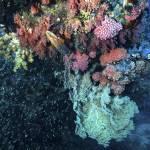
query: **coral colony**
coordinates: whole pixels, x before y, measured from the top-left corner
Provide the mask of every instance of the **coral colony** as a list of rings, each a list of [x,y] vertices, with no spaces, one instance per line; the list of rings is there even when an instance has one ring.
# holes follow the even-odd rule
[[[69,95],[73,105],[73,109],[76,114],[76,118],[75,122],[76,126],[75,133],[84,139],[87,137],[94,139],[100,144],[105,147],[109,146],[111,140],[121,141],[125,139],[134,128],[136,125],[133,121],[134,116],[139,112],[137,104],[127,96],[123,96],[127,86],[134,80],[137,75],[140,75],[145,66],[146,62],[150,60],[150,41],[148,37],[149,19],[149,1],[143,0],[72,0],[52,2],[48,0],[41,0],[41,3],[33,3],[28,11],[17,12],[14,17],[14,21],[16,28],[16,33],[8,34],[0,30],[0,54],[7,59],[14,63],[14,71],[16,72],[20,69],[29,69],[29,63],[33,62],[35,58],[45,59],[46,58],[53,59],[56,55],[60,55],[64,63],[64,84],[65,88],[69,89]],[[146,21],[147,23],[147,27],[142,26]]]

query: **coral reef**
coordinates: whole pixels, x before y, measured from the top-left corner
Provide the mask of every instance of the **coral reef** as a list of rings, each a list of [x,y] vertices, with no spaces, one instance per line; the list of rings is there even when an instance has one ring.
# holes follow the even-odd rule
[[[131,101],[129,97],[122,97],[116,96],[114,97],[110,96],[110,89],[107,85],[104,88],[96,86],[93,85],[90,78],[90,73],[88,72],[82,76],[77,73],[74,75],[69,73],[66,84],[71,91],[72,88],[72,93],[70,90],[70,98],[73,103],[73,108],[76,113],[77,114],[75,124],[76,122],[76,134],[83,138],[90,137],[96,139],[98,143],[108,147],[110,140],[114,139],[118,141],[120,141],[128,135],[130,131],[134,129],[134,127],[132,119],[137,112],[138,114],[138,108],[135,102]]]
[[[13,63],[14,65],[14,69],[12,69],[16,72],[19,69],[23,68],[23,69],[27,70],[28,63],[29,64],[33,62],[33,57],[34,57],[32,52],[31,49],[23,48],[21,46],[18,39],[16,34],[14,33],[10,33],[8,34],[4,33],[4,35],[0,37],[0,56],[3,57],[7,60]]]
[[[6,64],[10,64],[16,74],[10,78],[10,85],[15,77],[14,83],[15,87],[24,89],[24,98],[19,106],[23,107],[23,114],[25,118],[25,123],[30,123],[38,116],[41,123],[50,119],[43,120],[36,113],[41,112],[50,118],[55,119],[53,121],[58,123],[59,132],[54,133],[53,128],[46,129],[46,132],[50,130],[52,136],[62,138],[65,146],[64,138],[65,139],[63,130],[67,131],[62,126],[61,114],[63,119],[68,109],[60,114],[60,107],[56,106],[56,110],[53,115],[47,114],[48,107],[46,107],[47,103],[45,96],[50,93],[52,101],[47,104],[51,106],[57,105],[57,100],[62,93],[61,99],[63,102],[58,103],[63,105],[66,98],[63,94],[69,93],[69,103],[73,103],[74,117],[76,116],[75,125],[75,133],[84,139],[87,137],[94,139],[99,144],[104,147],[111,146],[112,141],[123,141],[134,129],[134,124],[133,119],[141,107],[138,101],[139,97],[135,98],[136,103],[130,99],[130,95],[127,94],[133,84],[142,77],[145,72],[148,72],[150,55],[150,30],[149,1],[137,0],[71,0],[63,1],[59,0],[53,1],[48,0],[20,1],[15,0],[12,2],[7,1],[0,2],[0,8],[4,6],[10,8],[9,4],[21,7],[16,10],[16,7],[10,16],[14,15],[14,24],[10,21],[11,26],[7,27],[0,24],[0,62],[3,57],[5,62],[0,70],[3,70]],[[36,144],[32,147],[26,147],[26,149],[37,149],[38,142],[35,142],[34,135],[30,135],[27,129],[28,134],[24,133],[24,136],[32,143]],[[5,87],[8,83],[2,83],[2,87],[0,91],[0,96],[2,96],[0,103],[3,103],[4,95],[10,90]],[[40,135],[43,142],[52,141],[54,138],[46,139],[48,133],[46,136]],[[53,83],[57,77],[60,81],[53,90]],[[44,102],[35,103],[35,96],[41,98]],[[9,126],[10,122],[5,120],[5,115],[1,114],[4,120],[1,120]],[[31,80],[31,84],[24,81],[25,75]],[[52,149],[48,147],[40,145],[38,149]],[[41,124],[36,123],[37,129],[42,130]],[[30,103],[29,109],[34,109],[32,114],[25,103]],[[50,77],[51,83],[43,82]],[[5,146],[9,139],[2,140]],[[34,63],[36,64],[38,69],[36,67],[32,70]],[[13,138],[15,137],[14,131],[11,132]],[[14,32],[8,33],[12,27]],[[4,133],[8,129],[4,129],[0,132]],[[10,142],[12,147],[16,149],[12,142]],[[66,89],[61,86],[63,82]],[[31,79],[28,75],[32,72]],[[15,107],[12,111],[15,115]],[[6,13],[4,19],[8,18]],[[23,84],[19,85],[21,79]],[[41,83],[43,86],[38,89]],[[42,66],[43,62],[47,64]],[[23,72],[23,78],[20,78]],[[5,108],[2,107],[2,113]],[[21,145],[18,149],[22,149]],[[22,100],[22,97],[17,98]],[[69,133],[70,140],[72,139]],[[72,150],[72,147],[67,148]],[[16,81],[17,76],[19,80]],[[23,6],[20,4],[26,4]],[[43,100],[43,94],[45,99]],[[62,149],[68,149],[63,147]],[[55,135],[60,134],[60,136]]]
[[[30,48],[41,58],[42,58],[46,55],[46,51],[48,51],[47,43],[47,39],[45,34],[48,29],[49,31],[50,23],[50,17],[48,16],[43,16],[39,22],[35,23],[32,21],[31,23],[30,20],[27,18],[25,18],[21,16],[18,14],[17,13],[14,19],[17,26],[17,33],[20,40],[21,45],[24,47]]]

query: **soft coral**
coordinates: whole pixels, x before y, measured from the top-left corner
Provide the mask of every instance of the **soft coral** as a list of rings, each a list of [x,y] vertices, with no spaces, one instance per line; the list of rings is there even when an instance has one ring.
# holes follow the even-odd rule
[[[50,25],[50,18],[49,16],[45,16],[41,18],[41,19],[38,23],[31,26],[30,23],[31,22],[27,19],[23,19],[19,14],[16,14],[14,18],[15,22],[17,25],[17,33],[20,40],[21,45],[24,47],[28,47],[32,49],[40,58],[43,58],[45,56],[47,48],[47,39],[45,34],[48,29],[49,29]]]

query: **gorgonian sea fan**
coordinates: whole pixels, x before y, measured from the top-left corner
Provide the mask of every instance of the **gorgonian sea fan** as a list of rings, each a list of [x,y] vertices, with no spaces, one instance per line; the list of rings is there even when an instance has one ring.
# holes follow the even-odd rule
[[[123,29],[123,27],[121,23],[117,22],[113,19],[108,17],[109,16],[105,16],[104,22],[103,20],[101,23],[101,25],[97,26],[95,30],[94,31],[95,36],[99,39],[101,40],[105,40],[110,39],[117,35],[119,31]]]

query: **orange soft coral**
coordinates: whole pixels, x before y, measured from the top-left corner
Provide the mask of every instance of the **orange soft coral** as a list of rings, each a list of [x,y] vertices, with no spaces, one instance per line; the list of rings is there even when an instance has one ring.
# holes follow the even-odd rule
[[[126,49],[122,48],[115,48],[117,49],[113,49],[109,52],[107,52],[100,56],[100,62],[102,66],[104,66],[108,64],[112,64],[111,63],[119,61],[127,57],[127,53]]]

